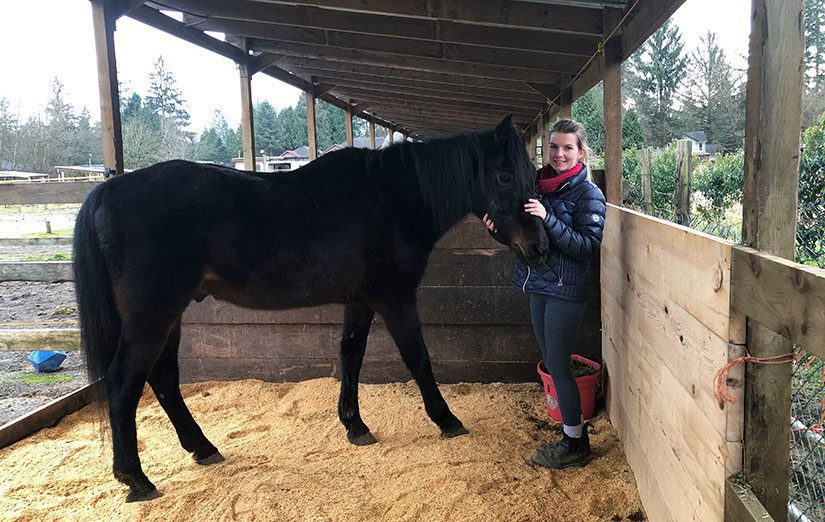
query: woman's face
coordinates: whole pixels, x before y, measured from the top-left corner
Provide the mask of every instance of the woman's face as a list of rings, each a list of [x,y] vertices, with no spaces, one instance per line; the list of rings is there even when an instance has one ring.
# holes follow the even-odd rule
[[[578,147],[578,141],[576,135],[572,133],[566,133],[554,132],[550,134],[549,145],[549,157],[552,166],[556,172],[561,173],[574,167],[584,155],[584,150]]]

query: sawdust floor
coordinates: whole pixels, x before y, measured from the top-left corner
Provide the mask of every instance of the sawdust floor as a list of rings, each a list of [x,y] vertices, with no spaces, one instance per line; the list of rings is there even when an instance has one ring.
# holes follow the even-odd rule
[[[7,520],[168,520],[386,521],[399,520],[443,521],[480,520],[536,521],[643,520],[642,509],[634,478],[615,432],[603,413],[594,420],[591,430],[592,458],[587,467],[555,471],[532,467],[527,458],[539,442],[555,440],[558,425],[549,423],[538,384],[457,384],[440,386],[444,396],[471,434],[444,440],[425,414],[417,387],[412,382],[360,386],[362,416],[380,442],[365,448],[348,444],[336,414],[338,382],[330,378],[295,383],[268,383],[252,380],[193,384],[183,387],[187,402],[208,437],[217,445],[227,461],[208,467],[197,466],[179,445],[170,423],[149,390],[144,394],[138,414],[139,447],[144,470],[164,496],[149,502],[125,504],[126,489],[112,478],[110,441],[102,443],[96,413],[90,406],[13,446],[0,450],[0,518]]]

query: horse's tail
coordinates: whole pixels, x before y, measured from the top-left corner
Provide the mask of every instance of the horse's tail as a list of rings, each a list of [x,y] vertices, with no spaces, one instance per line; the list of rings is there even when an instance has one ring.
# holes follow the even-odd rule
[[[112,288],[111,278],[107,268],[97,231],[96,218],[103,192],[101,184],[89,194],[78,213],[74,232],[73,255],[73,264],[75,287],[81,333],[81,346],[84,351],[89,382],[93,383],[104,377],[114,357],[121,328],[121,320],[116,308]],[[95,386],[100,393],[95,393],[95,399],[102,401],[105,397],[105,386]]]

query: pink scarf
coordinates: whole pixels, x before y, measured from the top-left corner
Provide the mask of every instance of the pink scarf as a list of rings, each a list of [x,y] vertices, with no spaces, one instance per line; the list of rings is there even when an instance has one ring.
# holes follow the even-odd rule
[[[541,195],[556,191],[565,181],[581,172],[584,167],[583,163],[577,163],[574,167],[564,172],[557,174],[551,165],[547,165],[542,168],[539,173],[539,180],[537,181],[536,190]]]

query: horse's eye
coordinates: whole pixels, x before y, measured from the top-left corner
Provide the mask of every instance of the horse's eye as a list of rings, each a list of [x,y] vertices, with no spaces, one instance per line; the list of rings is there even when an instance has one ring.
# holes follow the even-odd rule
[[[499,174],[497,178],[498,183],[502,185],[509,185],[511,181],[511,175],[509,174]]]

